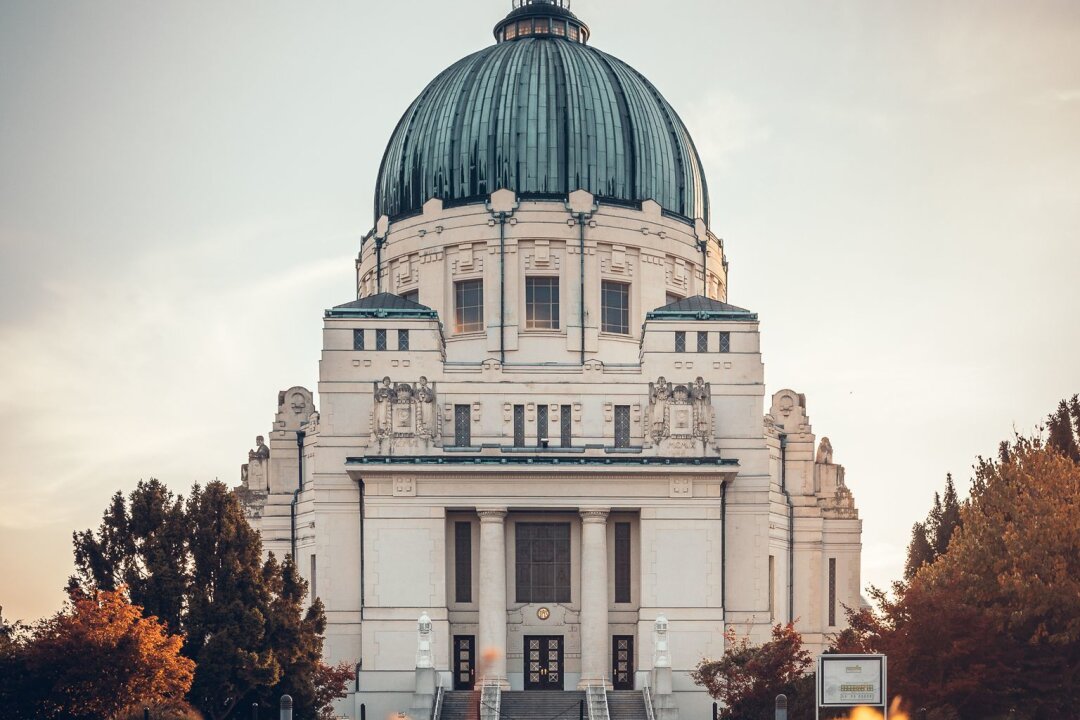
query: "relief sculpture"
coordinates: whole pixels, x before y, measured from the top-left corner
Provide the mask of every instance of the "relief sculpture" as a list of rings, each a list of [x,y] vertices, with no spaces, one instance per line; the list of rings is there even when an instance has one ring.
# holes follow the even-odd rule
[[[380,454],[392,454],[397,450],[427,451],[434,445],[439,445],[438,414],[436,410],[436,397],[435,386],[422,376],[417,383],[393,383],[389,377],[384,377],[382,381],[373,384],[372,435]]]
[[[674,384],[661,377],[656,382],[649,384],[649,404],[646,423],[648,438],[652,445],[667,453],[682,454],[696,450],[707,451],[709,441],[713,434],[713,415],[710,384],[700,377],[690,384]]]

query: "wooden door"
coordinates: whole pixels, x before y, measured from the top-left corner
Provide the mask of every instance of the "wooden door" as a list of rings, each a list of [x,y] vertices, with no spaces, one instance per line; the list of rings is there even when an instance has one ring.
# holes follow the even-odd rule
[[[525,636],[525,690],[563,690],[563,636]]]
[[[634,690],[634,636],[612,636],[612,681],[614,690]]]
[[[454,665],[454,681],[453,685],[455,690],[473,690],[475,683],[475,636],[455,635],[453,639],[454,655],[453,661]]]

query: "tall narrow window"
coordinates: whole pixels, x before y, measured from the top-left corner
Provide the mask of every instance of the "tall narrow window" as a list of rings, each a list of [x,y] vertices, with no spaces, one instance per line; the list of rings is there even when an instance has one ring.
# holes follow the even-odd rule
[[[770,555],[768,562],[768,604],[770,621],[775,621],[775,556]]]
[[[455,433],[455,446],[460,447],[467,447],[471,446],[471,406],[466,404],[455,405],[454,417],[455,421],[454,431]]]
[[[398,330],[398,351],[408,351],[410,348],[410,341],[409,330]]]
[[[365,331],[362,329],[353,329],[353,338],[354,350],[361,351],[365,350],[364,340],[365,342]]]
[[[549,436],[549,416],[548,411],[549,409],[547,405],[537,405],[537,445],[542,447]]]
[[[699,331],[697,334],[697,353],[708,353],[708,332]]]
[[[731,349],[730,338],[730,332],[721,332],[720,337],[719,352],[724,353],[730,353]]]
[[[455,333],[483,332],[483,280],[469,280],[455,283]]]
[[[686,352],[686,332],[677,331],[675,334],[675,352],[680,353]]]
[[[631,524],[627,522],[616,522],[614,526],[615,538],[614,558],[615,562],[615,603],[631,603]]]
[[[836,558],[829,558],[829,626],[836,626]]]
[[[309,580],[310,601],[313,603],[318,596],[317,593],[317,556],[314,554],[310,554],[310,582]]]
[[[525,405],[514,405],[513,417],[514,447],[524,447],[525,443]]]
[[[387,351],[387,331],[384,329],[376,329],[376,351]]]
[[[560,319],[559,277],[527,277],[526,282],[526,329],[560,329]]]
[[[614,439],[616,448],[628,448],[630,445],[630,406],[619,405],[614,407],[615,413],[614,412],[615,437]]]
[[[562,405],[560,408],[560,430],[561,446],[564,448],[572,447],[572,405]]]
[[[455,601],[459,603],[472,603],[472,524],[468,522],[455,522]]]
[[[629,284],[610,281],[602,281],[601,300],[601,328],[603,332],[621,334],[630,334],[629,315]]]

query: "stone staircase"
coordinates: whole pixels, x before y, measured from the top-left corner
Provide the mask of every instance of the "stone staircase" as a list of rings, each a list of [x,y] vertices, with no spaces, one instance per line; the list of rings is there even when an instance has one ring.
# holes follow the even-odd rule
[[[566,691],[562,692],[548,691],[518,692],[504,691],[501,696],[501,705],[500,720],[579,720],[581,703],[586,699],[586,693],[582,691]],[[451,720],[444,713],[443,720]]]
[[[443,697],[438,720],[479,720],[479,706],[480,692],[471,690],[463,690],[459,691],[445,691]]]
[[[643,692],[639,691],[623,690],[625,691],[607,691],[607,701],[610,720],[647,720],[648,717]]]

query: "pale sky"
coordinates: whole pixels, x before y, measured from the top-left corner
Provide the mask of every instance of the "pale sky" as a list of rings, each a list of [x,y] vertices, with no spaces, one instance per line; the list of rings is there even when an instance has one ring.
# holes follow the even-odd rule
[[[492,42],[490,30],[509,8],[509,0],[376,2],[353,0],[68,0],[0,0],[0,380],[0,601],[6,618],[32,619],[58,610],[71,564],[70,533],[97,524],[112,492],[155,476],[179,491],[217,477],[233,486],[256,434],[268,432],[280,388],[316,384],[323,309],[353,299],[353,259],[372,220],[373,187],[382,151],[397,120],[426,83],[450,63]],[[1018,430],[1030,433],[1061,398],[1080,391],[1080,4],[1072,0],[738,0],[575,0],[573,9],[592,26],[594,45],[630,63],[653,81],[688,123],[703,156],[712,195],[713,225],[731,259],[731,302],[760,313],[768,394],[788,386],[806,394],[815,432],[830,436],[864,520],[863,580],[883,586],[899,576],[912,522],[922,518],[949,471],[966,487],[973,461]]]

